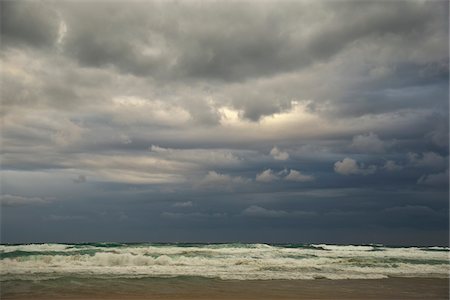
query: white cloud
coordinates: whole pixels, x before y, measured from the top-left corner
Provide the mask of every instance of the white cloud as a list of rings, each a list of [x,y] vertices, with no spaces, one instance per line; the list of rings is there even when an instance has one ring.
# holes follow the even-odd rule
[[[261,182],[270,182],[274,181],[278,179],[277,175],[273,173],[274,172],[270,169],[268,169],[256,175],[256,181]]]
[[[129,170],[122,169],[122,170],[107,169],[105,170],[100,170],[96,171],[97,176],[99,181],[112,182],[134,184],[150,184],[173,183],[180,183],[185,181],[184,175],[175,174],[146,172]]]
[[[86,219],[86,217],[85,216],[75,215],[53,215],[53,214],[49,216],[46,219],[53,221],[77,221]]]
[[[172,149],[166,148],[161,147],[157,145],[151,145],[149,148],[149,149],[151,152],[160,153],[169,153],[173,151]]]
[[[385,143],[380,139],[379,139],[378,135],[371,132],[368,134],[358,135],[353,137],[352,144],[349,146],[353,149],[359,152],[366,153],[384,153],[385,151]]]
[[[57,46],[59,50],[61,50],[64,39],[67,33],[67,25],[62,19],[60,15],[60,21],[58,31]]]
[[[242,214],[247,216],[266,217],[282,217],[287,215],[288,214],[286,211],[276,210],[269,210],[259,206],[253,205],[243,210]]]
[[[291,169],[289,173],[286,177],[284,177],[285,180],[303,182],[312,181],[315,179],[314,176],[308,175],[303,174],[299,171]]]
[[[424,175],[419,178],[417,182],[419,184],[433,186],[445,186],[449,184],[449,170],[447,169],[446,171],[439,173]]]
[[[283,160],[283,161],[288,159],[289,158],[289,154],[287,152],[283,151],[282,151],[277,147],[276,146],[271,149],[270,154],[275,160]]]
[[[398,171],[403,169],[403,166],[399,165],[394,161],[392,160],[388,160],[382,168],[386,170],[386,171],[393,172]]]
[[[163,212],[162,214],[161,212],[161,216],[165,218],[176,219],[191,219],[208,218],[222,218],[227,217],[227,213],[204,213],[200,212],[182,213],[167,212]]]
[[[348,158],[345,158],[341,161],[336,162],[334,165],[334,170],[338,173],[344,175],[360,174],[365,175],[372,174],[376,171],[377,167],[373,165],[366,167],[365,168],[363,164],[358,164],[356,160],[346,157]]]
[[[184,174],[188,173],[192,169],[192,165],[188,163],[167,160],[162,158],[156,158],[145,155],[133,155],[120,153],[112,155],[92,155],[86,154],[78,156],[76,161],[70,162],[75,166],[91,172],[91,177],[99,181],[106,181],[137,184],[175,183],[185,182]]]
[[[307,175],[303,174],[299,171],[291,169],[291,170],[284,169],[276,173],[272,170],[271,169],[267,169],[262,172],[256,175],[256,181],[261,182],[266,182],[266,183],[275,181],[282,178],[285,180],[302,182],[311,181],[315,179],[313,175]]]
[[[290,217],[309,217],[317,215],[315,212],[305,211],[295,211],[289,212],[282,210],[272,210],[261,207],[257,205],[253,205],[248,207],[242,211],[242,215],[246,216],[257,217],[269,218]]]
[[[432,152],[426,152],[421,155],[417,153],[408,153],[408,157],[410,162],[413,166],[430,168],[437,169],[441,169],[447,166],[447,163],[446,158],[436,153]]]
[[[29,197],[14,195],[4,194],[6,195],[0,195],[0,204],[3,206],[19,206],[23,205],[42,204],[49,203],[50,199],[46,198],[34,197]]]
[[[250,182],[250,180],[239,176],[234,177],[226,174],[221,174],[214,171],[209,171],[205,177],[196,185],[196,188],[211,189],[215,189],[231,191],[238,187],[242,186]]]
[[[193,205],[192,201],[188,201],[184,202],[177,202],[172,205],[174,207],[181,208],[192,207]]]
[[[242,161],[239,157],[233,154],[231,150],[223,149],[181,149],[167,148],[161,147],[157,145],[152,145],[149,149],[153,154],[158,156],[172,161],[176,161],[193,163],[199,166],[207,166],[212,167],[219,166],[217,167],[226,166],[237,165]]]

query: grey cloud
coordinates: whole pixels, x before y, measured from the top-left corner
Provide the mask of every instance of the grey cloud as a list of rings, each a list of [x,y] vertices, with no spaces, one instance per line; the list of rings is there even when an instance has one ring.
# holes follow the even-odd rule
[[[47,220],[56,221],[81,221],[86,219],[86,216],[72,215],[51,215],[47,217]]]
[[[41,47],[44,46],[53,46],[58,36],[59,20],[57,13],[48,3],[44,2],[10,1],[1,1],[1,29],[2,43],[3,47],[12,44],[22,43],[29,45]]]
[[[50,203],[51,200],[48,198],[32,197],[20,196],[16,195],[2,194],[4,195],[0,195],[0,202],[2,206],[14,206],[31,205],[42,204],[46,204]]]
[[[284,179],[290,181],[305,182],[312,181],[315,179],[314,176],[303,174],[300,171],[294,170],[291,169],[289,173]]]
[[[80,175],[72,181],[74,181],[74,183],[85,183],[87,181],[87,177],[84,175]]]
[[[441,169],[446,167],[448,163],[446,158],[434,152],[426,152],[421,154],[415,153],[408,153],[408,158],[410,162],[413,166],[431,168],[437,169]]]
[[[264,208],[260,206],[254,205],[252,205],[243,210],[241,214],[244,216],[254,217],[267,218],[271,218],[294,217],[304,217],[308,218],[313,217],[317,215],[315,212],[307,211],[293,211],[289,212],[281,210],[273,210]]]
[[[189,169],[189,164],[161,159],[155,159],[144,155],[140,156],[118,155],[93,155],[82,155],[72,162],[78,166],[90,171],[96,179],[101,181],[122,182],[136,184],[143,184],[181,182],[185,180],[183,175],[185,171]]]
[[[125,134],[121,134],[120,133],[119,138],[121,142],[122,143],[126,145],[127,144],[131,144],[132,142],[132,141],[129,136],[128,136]]]
[[[354,1],[248,2],[53,2],[2,1],[2,45],[0,49],[2,88],[1,130],[2,192],[11,202],[28,204],[12,206],[2,217],[2,228],[7,228],[5,241],[48,237],[54,232],[55,239],[101,239],[206,240],[266,237],[296,239],[300,231],[315,239],[317,227],[322,231],[317,238],[331,237],[337,241],[348,241],[356,237],[347,228],[361,228],[360,237],[380,234],[380,228],[392,235],[390,241],[448,241],[448,174],[448,4],[444,1],[396,1],[387,3]],[[431,210],[423,222],[400,209],[385,211],[387,207],[425,206]],[[56,223],[47,218],[51,216],[86,216],[86,220]],[[23,231],[23,218],[36,225],[36,232]],[[62,200],[58,203],[46,202],[47,192]],[[162,230],[143,233],[142,228],[158,228]],[[336,228],[345,228],[335,239]],[[90,184],[72,184],[88,179]],[[392,228],[402,228],[400,233],[392,233]]]
[[[439,173],[424,175],[419,178],[417,182],[418,184],[431,186],[435,186],[448,187],[449,183],[449,170],[447,169],[446,171]]]
[[[162,77],[169,76],[191,76],[230,79],[265,70],[269,73],[273,66],[272,60],[277,57],[278,48],[281,43],[267,36],[267,31],[274,32],[271,36],[276,36],[281,16],[270,22],[265,21],[268,11],[265,9],[255,15],[251,5],[244,3],[240,5],[216,4],[175,4],[135,3],[131,7],[120,5],[106,5],[108,13],[102,12],[104,7],[96,5],[77,5],[75,10],[70,7],[70,12],[66,11],[69,30],[65,48],[82,63],[95,66],[114,65],[123,71],[139,75],[148,75]],[[225,33],[223,30],[223,23],[232,24]],[[84,23],[76,22],[76,17],[83,17]],[[127,28],[123,27],[124,22],[128,24]],[[235,21],[230,23],[230,16]],[[133,22],[125,22],[133,18]],[[160,18],[161,13],[166,18]],[[114,38],[109,38],[113,32]],[[203,25],[209,23],[208,28]]]
[[[373,133],[368,133],[370,134],[366,134],[358,135],[353,137],[352,144],[349,146],[353,149],[363,153],[384,153],[385,151],[385,144],[377,135]]]
[[[230,176],[232,175],[218,173],[214,171],[209,171],[202,180],[196,184],[195,188],[200,189],[226,191],[230,192],[242,187],[246,186],[250,181],[250,179],[239,176]]]
[[[13,155],[5,155],[5,165],[8,169],[19,170],[30,170],[34,171],[43,170],[49,171],[50,169],[59,170],[67,175],[69,179],[77,183],[82,183],[89,177],[91,182],[114,182],[134,184],[175,183],[181,183],[185,181],[185,175],[196,169],[192,164],[150,157],[151,156],[143,154],[137,155],[132,155],[124,153],[96,154],[92,153],[78,154],[61,152],[63,153],[47,155],[37,158],[30,157],[26,159]],[[83,172],[83,176],[78,174]],[[73,179],[74,176],[78,176],[77,178]]]
[[[412,34],[416,31],[424,31],[431,24],[427,21],[440,9],[446,7],[442,3],[434,4],[427,4],[415,2],[390,2],[385,5],[381,6],[358,1],[350,1],[345,3],[331,3],[337,13],[325,20],[325,26],[329,26],[329,30],[322,30],[322,34],[315,40],[311,44],[311,48],[325,55],[336,51],[352,41],[372,35],[395,34],[407,35]],[[357,15],[354,14],[355,11],[364,12]],[[338,26],[330,26],[330,23]]]
[[[270,97],[261,95],[243,95],[236,98],[234,98],[240,102],[235,103],[236,107],[243,109],[243,117],[249,120],[254,121],[258,121],[264,116],[268,116],[272,115],[276,113],[287,111],[291,109],[291,104],[290,100],[286,98],[282,99],[274,99]]]
[[[276,174],[275,175],[271,169],[267,169],[262,172],[256,175],[256,181],[261,182],[269,182],[274,181],[278,179],[278,177]]]
[[[383,211],[385,211],[389,213],[398,213],[412,215],[416,215],[414,216],[421,215],[427,215],[432,214],[432,215],[436,214],[436,211],[426,206],[412,205],[406,205],[408,206],[394,207],[387,208]]]
[[[183,202],[177,202],[172,205],[174,207],[181,208],[192,207],[193,205],[192,201],[187,201]]]
[[[166,148],[154,145],[152,145],[149,149],[151,153],[159,157],[177,161],[187,162],[194,163],[207,168],[218,167],[235,166],[242,163],[242,159],[236,154],[233,152],[239,152],[225,149],[180,149]]]
[[[424,98],[429,96],[434,104],[445,109],[447,105],[442,102],[442,98],[446,97],[447,93],[444,88],[445,84],[436,85],[427,87],[411,86],[414,82],[408,82],[406,86],[396,88],[381,90],[377,87],[373,87],[367,86],[365,91],[354,91],[352,95],[343,95],[341,102],[341,107],[334,108],[338,114],[354,116],[363,115],[369,112],[372,114],[381,114],[389,111],[400,111],[404,109],[419,108],[425,107]],[[413,81],[415,76],[420,76],[415,72],[409,75],[409,79]],[[383,105],[376,105],[373,101],[378,101],[383,103]],[[392,77],[402,76],[402,74],[394,74]],[[410,102],[405,106],[407,98]],[[416,69],[421,69],[421,66],[417,66]]]
[[[62,7],[68,18],[68,34],[67,49],[82,62],[89,65],[100,66],[110,64],[115,65],[126,72],[131,72],[138,75],[163,75],[170,72],[180,76],[189,76],[230,80],[237,80],[257,74],[267,75],[275,72],[288,71],[310,63],[319,58],[327,58],[343,49],[346,45],[360,38],[373,34],[407,34],[424,31],[433,23],[429,19],[440,7],[435,4],[426,4],[395,2],[383,7],[353,3],[345,6],[347,10],[337,9],[331,5],[318,5],[308,6],[307,2],[274,4],[268,3],[258,5],[256,11],[253,3],[195,3],[179,4],[134,3],[126,6],[122,4],[82,5]],[[307,24],[316,30],[311,38],[301,39],[306,33],[301,30]],[[363,8],[364,13],[355,18],[353,12]],[[319,24],[315,14],[323,15]],[[82,16],[84,22],[74,22]]]
[[[449,144],[448,143],[449,133],[447,123],[448,125],[448,117],[446,121],[442,122],[441,122],[436,126],[437,128],[427,133],[426,137],[430,138],[433,143],[439,147],[448,148]]]
[[[223,218],[227,217],[227,214],[223,213],[204,213],[200,212],[184,213],[182,213],[164,212],[160,215],[165,218],[176,219],[190,219],[197,220],[213,218]]]
[[[140,75],[144,70],[151,69],[155,64],[154,59],[147,57],[136,51],[141,39],[145,42],[149,38],[145,36],[146,28],[146,23],[144,17],[143,9],[147,10],[151,13],[151,7],[146,7],[138,6],[134,16],[129,6],[117,2],[115,3],[63,3],[58,5],[67,27],[67,34],[65,38],[63,48],[64,52],[78,59],[79,62],[85,65],[97,67],[105,67],[114,65],[126,72],[132,72]],[[132,21],[133,16],[135,18],[134,22],[126,22]],[[80,17],[84,22],[79,22]]]
[[[346,157],[348,158],[345,158],[341,161],[339,161],[334,164],[334,168],[335,172],[336,172],[343,175],[351,175],[358,174],[367,175],[375,173],[375,172],[377,168],[376,166],[372,165],[366,167],[362,164],[359,164],[356,160]]]
[[[253,205],[243,210],[242,214],[246,216],[261,217],[283,217],[289,214],[285,211],[270,210],[259,206]]]
[[[390,172],[393,172],[402,170],[404,167],[398,164],[394,161],[392,160],[388,160],[382,168]]]
[[[213,93],[210,97],[213,104],[209,105],[203,92],[199,94],[198,87],[194,89],[180,90],[183,100],[176,100],[180,106],[189,111],[192,118],[202,124],[218,125],[219,119],[216,108],[227,104],[242,111],[241,116],[253,121],[257,121],[266,116],[292,109],[292,100],[307,99],[314,99],[318,108],[331,96],[341,103],[327,109],[343,111],[350,113],[362,114],[379,109],[379,113],[392,110],[392,104],[397,109],[412,105],[411,99],[406,102],[388,98],[400,94],[382,90],[382,94],[373,94],[372,90],[379,93],[379,87],[372,85],[373,79],[363,82],[357,81],[360,87],[346,86],[338,79],[342,74],[342,70],[350,70],[347,65],[338,66],[332,61],[325,64],[327,69],[336,69],[336,73],[314,68],[305,68],[305,75],[298,78],[294,76],[290,83],[276,77],[284,74],[283,65],[275,60],[286,60],[286,65],[297,67],[296,63],[305,52],[297,44],[304,44],[304,36],[297,33],[303,21],[295,12],[306,14],[305,19],[314,21],[315,13],[327,15],[337,8],[330,5],[313,6],[305,12],[302,4],[285,4],[270,12],[270,4],[259,6],[261,15],[253,14],[253,6],[245,3],[241,5],[217,4],[226,8],[227,13],[217,15],[216,7],[212,4],[200,7],[211,14],[202,14],[199,18],[206,18],[211,21],[216,19],[217,25],[212,24],[211,29],[206,29],[190,19],[184,21],[186,15],[200,13],[195,10],[196,6],[182,5],[173,7],[169,4],[157,5],[153,3],[143,4],[139,2],[127,7],[120,3],[108,4],[104,3],[91,5],[63,3],[58,6],[63,18],[67,19],[68,29],[65,45],[70,55],[81,58],[84,62],[108,71],[116,71],[109,67],[116,65],[119,70],[125,69],[125,75],[130,72],[140,76],[143,71],[132,72],[133,68],[148,70],[152,78],[159,78],[159,84],[163,81],[162,88],[168,83],[174,83],[168,76],[178,78],[176,82],[183,82],[190,87],[200,79],[209,84],[202,85],[212,89]],[[225,45],[219,44],[210,48],[231,53],[226,47],[258,40],[258,36],[251,32],[247,35],[255,37],[251,39],[240,37],[228,42],[225,40],[241,34],[239,30],[229,29],[230,33],[224,37],[216,33],[224,29],[222,24],[229,22],[227,16],[238,19],[235,25],[257,32],[260,23],[272,26],[270,22],[275,22],[279,28],[261,31],[262,36],[271,41],[278,36],[276,30],[289,29],[286,35],[297,41],[286,46],[292,53],[273,57],[261,58],[252,54],[246,61],[257,60],[253,63],[256,69],[267,61],[274,63],[269,69],[274,71],[273,78],[265,76],[259,77],[259,69],[248,73],[249,80],[243,82],[242,87],[235,87],[225,83],[211,82],[203,78],[194,79],[190,71],[180,71],[186,63],[180,62],[180,66],[174,65],[168,74],[167,67],[154,67],[147,64],[168,64],[161,56],[153,60],[152,55],[143,53],[146,51],[155,52],[172,57],[182,56],[186,41],[188,46],[192,43],[208,43],[209,39],[202,40],[203,35],[219,35],[214,39],[225,41]],[[103,99],[106,95],[93,95],[80,93],[80,89],[71,89],[66,85],[58,83],[59,78],[70,79],[59,76],[47,80],[47,86],[41,91],[53,104],[66,106],[72,103],[79,103],[87,99]],[[420,15],[422,10],[427,15],[434,13],[437,5],[428,4],[422,6],[416,3],[402,4],[389,4],[396,9],[387,14],[395,22],[402,18],[393,18],[404,8],[413,15]],[[393,57],[379,58],[383,61],[372,63],[379,69],[397,56],[397,49],[403,45],[392,44],[388,41],[381,46],[389,48],[384,53],[391,53]],[[439,17],[434,21],[417,19],[415,24],[421,28],[430,26],[440,34]],[[368,5],[367,14],[374,15],[373,19],[379,19],[384,12],[389,11]],[[395,74],[389,78],[405,77],[407,82],[424,76],[407,71],[406,76]],[[350,48],[358,50],[357,55],[361,56],[361,52],[372,51],[372,45],[365,50],[364,45],[351,44]],[[346,49],[338,60],[351,63],[354,53],[344,54],[351,50]],[[93,58],[78,54],[77,50],[91,52],[86,44],[95,46]],[[320,85],[323,80],[332,82],[330,91],[326,86],[320,90],[310,87]],[[335,28],[334,22],[340,23],[340,14],[346,14],[344,9],[334,19],[330,17],[330,28]],[[186,30],[185,34],[193,34],[191,38],[183,37],[180,26],[192,26],[192,30]],[[237,69],[244,66],[239,62],[228,61],[223,64],[225,68],[234,64]],[[148,18],[147,14],[155,14],[159,11],[164,12],[166,17]],[[193,51],[201,57],[208,57],[200,52],[209,48],[205,46]],[[154,43],[158,45],[148,45],[141,49],[129,49],[145,43]],[[171,41],[176,45],[167,49],[164,39]],[[420,95],[415,102],[422,107],[424,102]],[[150,89],[139,88],[141,94],[148,94]],[[259,83],[250,78],[265,79],[269,81]],[[57,101],[63,97],[74,99],[73,101]],[[245,27],[246,22],[255,22],[255,26]],[[327,30],[327,26],[316,29],[319,33]],[[340,90],[351,90],[351,96],[347,93],[341,94]],[[433,99],[438,102],[442,95],[437,94]],[[173,53],[174,49],[181,49],[182,54]],[[415,64],[416,70],[421,70],[425,68]],[[347,31],[361,26],[348,26]],[[410,93],[405,93],[403,97],[412,98]],[[403,37],[403,31],[393,32]],[[271,48],[256,46],[259,50]],[[243,12],[237,12],[237,8],[243,8]],[[347,74],[364,78],[359,74]],[[184,10],[191,12],[186,14],[180,12]],[[380,83],[386,85],[386,78]],[[384,105],[378,105],[379,101],[383,101]],[[173,102],[174,100],[165,99],[164,101]],[[406,37],[414,40],[418,37]],[[173,16],[177,21],[171,22]],[[239,79],[238,75],[230,77]],[[352,81],[345,80],[346,85]],[[284,14],[288,14],[288,18],[284,18]],[[30,101],[35,98],[31,94]],[[188,96],[192,91],[194,96]],[[385,36],[379,37],[384,41]],[[284,5],[290,9],[283,9]],[[85,22],[78,22],[81,18]],[[12,91],[11,95],[18,94]],[[133,21],[127,22],[131,17]],[[242,27],[239,22],[244,22]],[[372,29],[375,33],[379,30]],[[236,50],[236,56],[240,53]]]
[[[270,154],[275,160],[281,160],[283,161],[288,159],[289,157],[289,156],[288,152],[283,151],[279,149],[276,146],[271,149]]]
[[[311,175],[307,175],[302,173],[302,172],[292,169],[289,170],[285,169],[281,171],[276,173],[272,170],[271,169],[267,169],[257,174],[255,180],[258,182],[268,183],[271,182],[281,179],[288,181],[303,182],[307,182],[315,180],[315,177]]]

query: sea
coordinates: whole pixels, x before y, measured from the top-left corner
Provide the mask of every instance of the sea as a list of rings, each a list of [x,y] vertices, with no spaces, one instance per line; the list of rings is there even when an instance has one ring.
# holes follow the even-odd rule
[[[41,281],[63,280],[67,278],[126,279],[192,277],[211,278],[222,280],[304,280],[327,279],[331,280],[350,279],[378,279],[392,277],[408,277],[449,278],[449,247],[396,247],[380,245],[340,245],[318,244],[256,244],[234,243],[211,244],[171,243],[80,243],[78,244],[30,244],[0,245],[0,284],[22,281]]]

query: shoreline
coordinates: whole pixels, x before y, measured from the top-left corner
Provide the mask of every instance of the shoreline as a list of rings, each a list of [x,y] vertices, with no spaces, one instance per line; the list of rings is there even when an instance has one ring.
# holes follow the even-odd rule
[[[248,299],[321,299],[449,299],[449,278],[409,278],[397,277],[382,279],[348,279],[332,280],[326,279],[304,280],[247,280],[243,281],[197,278],[178,278],[150,278],[121,280],[101,279],[73,279],[41,281],[5,281],[1,283],[1,299],[21,300],[28,299],[40,300],[49,299],[79,300],[84,299],[130,299],[134,300],[141,299]]]

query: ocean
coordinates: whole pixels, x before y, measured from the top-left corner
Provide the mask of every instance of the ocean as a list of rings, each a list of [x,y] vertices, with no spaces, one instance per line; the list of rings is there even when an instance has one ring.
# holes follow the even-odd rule
[[[193,277],[223,280],[291,280],[300,279],[304,280],[325,279],[335,280],[342,279],[378,279],[392,277],[449,278],[449,247],[391,247],[380,245],[337,245],[315,244],[244,244],[238,243],[216,244],[191,244],[177,243],[165,244],[143,243],[83,243],[81,244],[36,244],[0,245],[0,279],[2,283],[32,280],[63,281],[67,278],[124,279]]]

